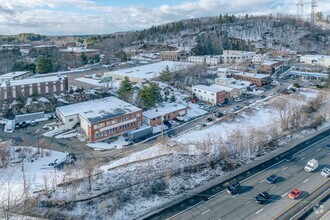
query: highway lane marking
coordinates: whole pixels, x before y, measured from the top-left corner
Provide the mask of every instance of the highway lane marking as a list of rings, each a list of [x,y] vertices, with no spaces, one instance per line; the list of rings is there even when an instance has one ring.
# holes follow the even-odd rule
[[[243,205],[247,205],[252,202],[251,200],[247,202]]]
[[[262,183],[267,180],[265,179],[259,182]]]
[[[305,183],[310,180],[308,179],[307,179],[302,182]]]
[[[167,220],[171,219],[189,210],[202,203],[204,202],[202,201],[198,203],[180,212],[166,219]]]
[[[276,188],[276,186],[272,186],[274,187],[270,188],[270,190],[274,190],[272,189]]]
[[[264,210],[262,209],[260,209],[260,210],[255,213],[258,214]]]
[[[209,197],[209,199],[210,199],[217,196],[218,195],[227,190],[223,190]]]
[[[280,171],[284,171],[289,168],[287,167],[284,168]]]
[[[291,176],[294,176],[298,174],[299,173],[295,173]]]
[[[237,194],[233,196],[231,197],[234,198],[238,196],[238,194]]]
[[[207,210],[200,214],[203,215],[210,211],[210,209]]]
[[[288,193],[288,192],[284,194],[283,193],[282,198],[285,197]]]
[[[330,209],[326,214],[321,217],[320,220],[326,219],[324,218],[328,216],[327,215],[330,213]]]
[[[304,160],[306,157],[304,157],[300,159],[300,161]]]
[[[321,150],[322,149],[320,148],[315,151],[317,152]]]

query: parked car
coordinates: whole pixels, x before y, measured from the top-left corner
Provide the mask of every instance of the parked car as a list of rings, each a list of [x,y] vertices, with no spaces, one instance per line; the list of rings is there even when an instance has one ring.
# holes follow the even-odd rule
[[[92,75],[88,74],[86,74],[85,73],[84,78],[92,78]]]
[[[290,192],[288,196],[290,197],[288,198],[295,199],[299,198],[300,194],[301,196],[301,191],[298,189],[296,188],[294,189]]]
[[[31,126],[36,126],[37,122],[35,120],[31,120],[30,123]]]
[[[326,167],[325,167],[322,169],[321,176],[325,177],[329,177],[330,175],[330,168]]]
[[[218,119],[219,118],[223,116],[224,115],[220,112],[216,112],[215,115]]]
[[[29,125],[25,122],[26,121],[22,122],[21,121],[20,126],[21,128],[25,128]]]
[[[286,162],[290,162],[294,160],[294,157],[292,155],[288,155],[285,159]]]
[[[168,121],[164,121],[163,124],[165,125],[169,128],[173,127],[172,126],[172,124]]]
[[[277,175],[273,175],[269,176],[266,180],[268,183],[273,184],[277,182],[279,178]]]
[[[260,96],[262,99],[266,98],[266,95],[262,95]]]
[[[270,197],[271,196],[267,193],[269,192],[264,191],[266,192],[263,192],[259,194],[255,197],[256,201],[258,204],[262,204],[267,201]]]
[[[227,187],[227,191],[228,193],[233,195],[239,193],[240,187],[241,187],[239,182],[235,182],[231,184]]]
[[[205,121],[210,122],[214,120],[211,118],[207,118],[207,120]]]

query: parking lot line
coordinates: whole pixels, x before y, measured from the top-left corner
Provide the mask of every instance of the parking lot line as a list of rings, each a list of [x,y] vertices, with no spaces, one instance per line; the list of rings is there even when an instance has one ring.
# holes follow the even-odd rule
[[[243,205],[247,205],[252,202],[251,201],[251,200],[247,202]]]
[[[267,180],[265,179],[259,182],[262,183]]]
[[[274,187],[270,188],[270,190],[274,190],[272,189],[276,188],[276,186],[272,186]]]
[[[307,157],[304,157],[300,159],[300,161],[305,159]]]
[[[315,151],[317,152],[321,150],[322,149],[320,148]]]

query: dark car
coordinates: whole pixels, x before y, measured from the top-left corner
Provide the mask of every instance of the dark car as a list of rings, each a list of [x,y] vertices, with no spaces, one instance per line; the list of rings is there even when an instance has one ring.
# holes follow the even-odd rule
[[[264,192],[263,192],[259,194],[255,197],[256,201],[258,204],[262,204],[267,201],[270,197],[270,196],[266,191]]]
[[[259,96],[263,99],[267,97],[264,95]]]
[[[227,187],[227,191],[228,193],[233,195],[234,194],[240,193],[239,192],[241,185],[240,187],[240,183],[236,182],[231,184]]]
[[[272,184],[276,183],[279,177],[276,175],[272,175],[270,176],[265,180],[269,183]]]
[[[210,122],[214,120],[211,118],[207,118],[207,120],[205,121]]]
[[[29,125],[24,121],[20,123],[20,127],[23,128],[25,128]]]
[[[223,113],[219,112],[216,112],[215,115],[218,119],[219,118],[223,116]]]
[[[286,162],[290,162],[294,160],[294,157],[292,155],[288,155],[285,159]]]
[[[169,122],[168,121],[164,121],[163,124],[167,126],[169,128],[173,127],[171,126],[173,125]]]
[[[330,150],[330,144],[326,144],[328,145],[325,145],[325,149],[328,150]]]

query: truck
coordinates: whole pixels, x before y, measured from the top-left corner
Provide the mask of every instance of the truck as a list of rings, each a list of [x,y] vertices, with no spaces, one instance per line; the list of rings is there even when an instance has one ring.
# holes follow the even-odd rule
[[[153,132],[153,127],[151,126],[147,126],[145,127],[144,127],[131,131],[127,133],[127,139],[130,141],[136,141],[137,139],[145,137],[152,134]]]
[[[313,159],[309,161],[308,162],[304,169],[306,170],[304,171],[311,172],[312,172],[318,168],[318,161],[315,159]]]

